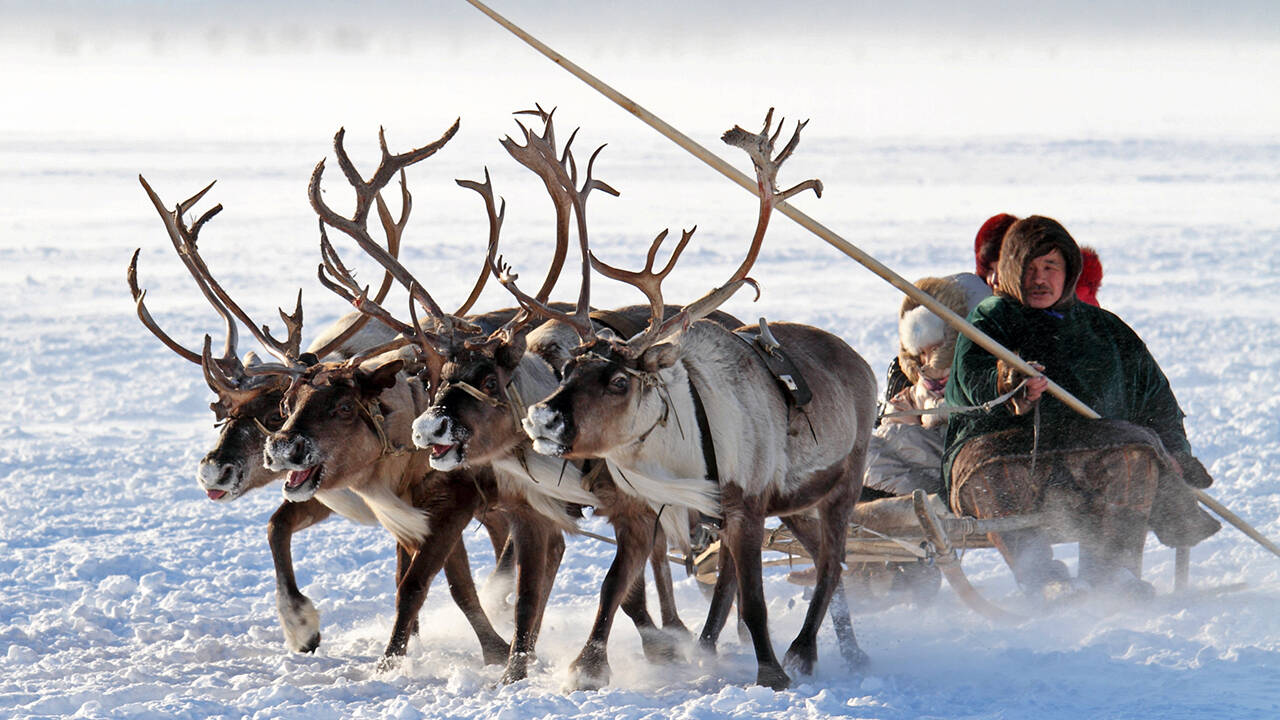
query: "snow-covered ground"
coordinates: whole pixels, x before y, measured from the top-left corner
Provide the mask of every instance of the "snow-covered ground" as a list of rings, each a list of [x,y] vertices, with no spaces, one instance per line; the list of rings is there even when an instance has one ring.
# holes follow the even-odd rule
[[[643,662],[637,634],[624,619],[614,629],[612,685],[600,692],[564,692],[566,669],[585,638],[611,548],[591,539],[571,538],[538,644],[540,661],[527,681],[500,688],[442,585],[434,586],[402,668],[374,671],[393,619],[392,544],[386,532],[333,519],[298,536],[293,547],[303,589],[320,608],[323,643],[311,656],[287,651],[277,622],[264,522],[281,500],[274,487],[229,504],[212,504],[194,484],[193,469],[215,436],[200,371],[162,347],[135,319],[123,276],[130,253],[140,246],[139,276],[161,325],[191,347],[221,323],[193,289],[135,177],[142,172],[170,205],[218,178],[206,202],[227,208],[201,235],[212,270],[265,323],[303,287],[309,337],[346,309],[315,282],[317,231],[304,191],[309,173],[344,124],[354,158],[372,167],[379,124],[396,151],[433,140],[460,115],[460,136],[409,175],[416,202],[402,257],[444,302],[459,302],[478,263],[486,226],[478,202],[452,179],[481,177],[486,164],[509,205],[503,251],[529,273],[547,258],[551,209],[539,185],[494,142],[514,128],[509,111],[557,104],[562,136],[580,124],[579,153],[607,141],[595,172],[623,195],[592,199],[593,248],[604,259],[634,266],[658,230],[699,225],[695,239],[667,286],[668,299],[692,298],[732,270],[754,222],[754,200],[463,6],[431,13],[406,3],[381,3],[357,17],[327,3],[311,24],[289,3],[259,17],[235,2],[228,13],[144,1],[115,16],[95,3],[63,2],[52,15],[7,2],[0,64],[0,288],[0,369],[6,400],[0,414],[0,717],[484,717],[1063,718],[1280,718],[1280,560],[1229,526],[1193,551],[1193,584],[1248,583],[1243,591],[1119,609],[1090,604],[1010,628],[969,613],[946,586],[929,607],[900,606],[854,618],[872,670],[851,675],[824,629],[817,672],[783,693],[750,686],[755,658],[730,628],[716,657],[657,667]],[[786,19],[769,5],[738,6],[761,16],[717,22],[718,4],[686,16],[676,2],[603,14],[609,29],[590,32],[589,10],[558,4],[545,14],[522,2],[499,8],[741,168],[749,166],[716,139],[735,122],[755,130],[768,106],[812,121],[781,182],[821,177],[827,192],[796,204],[909,279],[971,268],[970,238],[991,213],[1051,214],[1101,254],[1107,272],[1100,298],[1144,336],[1184,406],[1191,443],[1218,481],[1209,492],[1272,538],[1280,538],[1280,325],[1273,308],[1280,295],[1280,112],[1273,92],[1280,47],[1264,28],[1219,45],[1220,17],[1206,22],[1208,41],[1187,32],[1130,44],[1111,36],[1003,44],[978,20],[963,26],[977,44],[892,33],[837,12],[848,39],[824,15],[832,3],[799,3]],[[753,273],[765,290],[758,304],[736,297],[729,312],[814,323],[841,335],[879,370],[893,354],[897,293],[879,279],[779,216]],[[804,598],[777,567],[765,579],[773,638],[783,648],[803,620]],[[963,565],[984,592],[1013,606],[1021,603],[1006,567],[992,551],[970,551]],[[676,584],[683,618],[697,628],[706,604],[692,578]],[[1174,557],[1150,541],[1147,577],[1168,594]],[[466,537],[479,578],[493,567],[487,541],[473,525]],[[627,290],[598,281],[594,296],[602,306],[638,301]],[[482,310],[510,304],[496,286],[481,299]],[[1264,23],[1267,5],[1236,2]],[[348,202],[332,169],[327,193]]]

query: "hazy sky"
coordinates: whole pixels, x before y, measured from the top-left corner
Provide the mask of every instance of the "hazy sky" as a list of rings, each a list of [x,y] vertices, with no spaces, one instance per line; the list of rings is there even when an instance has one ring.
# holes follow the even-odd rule
[[[1280,122],[1280,1],[1228,0],[1221,2],[968,2],[798,0],[794,2],[661,0],[607,4],[552,0],[493,0],[493,7],[635,99],[710,129],[774,104],[819,120],[811,132],[871,135],[1273,135]],[[188,133],[241,131],[266,136],[345,123],[420,117],[433,103],[474,119],[537,99],[559,105],[587,97],[582,87],[461,0],[355,2],[162,2],[151,0],[17,2],[0,0],[0,89],[18,111],[0,114],[0,132],[44,130],[110,135],[137,131],[139,115],[174,114],[164,127]]]

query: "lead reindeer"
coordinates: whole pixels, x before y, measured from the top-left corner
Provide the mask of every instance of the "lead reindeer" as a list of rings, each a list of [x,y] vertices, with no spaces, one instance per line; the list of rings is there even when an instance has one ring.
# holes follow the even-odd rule
[[[396,623],[384,654],[384,665],[404,654],[411,624],[425,596],[425,587],[475,511],[496,505],[510,516],[517,572],[516,633],[512,645],[502,653],[511,669],[513,655],[525,660],[525,647],[535,640],[549,584],[530,580],[554,576],[563,552],[563,540],[556,525],[544,514],[506,493],[487,466],[464,470],[449,475],[431,469],[426,451],[413,451],[409,440],[410,424],[424,405],[420,383],[399,373],[400,359],[382,367],[363,369],[351,364],[321,364],[297,381],[290,416],[269,442],[265,453],[269,464],[293,471],[285,491],[301,501],[317,486],[347,487],[364,494],[365,476],[376,468],[402,467],[402,476],[416,488],[426,514],[416,518],[399,512],[400,522],[391,530],[416,549],[411,567],[398,589]],[[422,302],[449,326],[464,335],[509,319],[516,311],[501,311],[469,320],[456,313],[445,316],[407,271],[376,244],[361,222],[380,183],[388,177],[381,168],[396,161],[382,140],[383,163],[369,182],[362,179],[345,152],[340,132],[335,139],[335,153],[356,193],[356,210],[351,218],[336,213],[319,195],[324,163],[318,164],[310,186],[311,201],[323,224],[346,233],[409,289],[412,302]],[[360,288],[322,232],[323,280],[327,287],[408,337],[422,333],[411,303],[412,325],[398,322]],[[360,406],[384,405],[408,393],[413,402],[398,401],[385,416],[382,446],[366,424],[355,422]],[[490,224],[490,245],[496,245],[503,214],[495,206],[490,182],[458,182],[484,195]],[[427,378],[441,358],[428,352],[416,360],[426,367]],[[567,521],[569,510],[562,504],[552,510]],[[388,442],[396,452],[385,452]]]
[[[415,423],[415,443],[430,450],[432,467],[442,471],[491,466],[503,495],[521,498],[564,531],[576,531],[574,520],[565,506],[588,505],[611,517],[617,527],[624,517],[651,532],[656,515],[643,504],[617,494],[607,473],[596,472],[581,476],[579,468],[531,453],[520,425],[524,398],[541,398],[555,387],[556,379],[545,362],[524,353],[522,327],[531,318],[523,313],[485,337],[463,328],[456,318],[440,314],[438,305],[401,267],[383,259],[385,253],[370,253],[424,297],[421,304],[430,312],[430,331],[416,322],[396,326],[416,338],[428,367],[422,381],[433,389],[432,406]],[[569,176],[573,161],[567,145],[563,156],[557,157],[550,113],[534,111],[547,123],[542,137],[525,130],[526,145],[518,145],[509,138],[502,145],[519,161],[539,173],[556,204],[556,257],[538,295],[543,300],[550,293],[567,249],[571,202],[579,204],[591,189],[612,190],[590,178],[590,164],[582,191]],[[522,567],[517,581],[516,630],[504,683],[525,678],[553,569],[531,573]],[[658,629],[646,611],[642,576],[620,587],[606,580],[606,592],[615,610],[619,603],[639,628],[646,655],[654,660],[669,660],[675,653],[674,639]],[[675,615],[664,551],[656,572],[665,625],[685,630]],[[385,313],[359,298],[351,286],[346,294],[360,306],[382,317]],[[517,542],[517,554],[537,559],[540,549]],[[638,554],[641,562],[651,549],[664,550],[666,544],[649,541]],[[318,210],[324,206],[312,195]],[[490,258],[497,248],[490,242]]]
[[[286,341],[275,340],[264,325],[261,330],[215,280],[198,252],[198,230],[221,210],[220,204],[207,212],[191,227],[182,218],[209,191],[209,187],[169,211],[143,178],[139,179],[163,221],[175,250],[203,294],[226,323],[226,336],[222,358],[213,359],[208,336],[202,353],[191,352],[168,336],[158,325],[145,305],[145,295],[136,282],[137,251],[129,265],[128,280],[140,320],[160,341],[183,358],[202,365],[205,379],[219,398],[211,407],[222,426],[216,445],[202,460],[196,476],[211,500],[227,502],[284,477],[285,473],[268,471],[261,466],[265,433],[278,428],[283,419],[278,410],[290,376],[273,371],[250,354],[240,361],[235,318],[239,318],[261,342],[286,365],[302,365],[302,358],[348,357],[391,340],[395,333],[358,312],[348,315],[321,333],[303,354],[299,349],[302,325],[301,299],[292,315],[280,314],[290,328]],[[356,495],[339,490],[301,503],[284,502],[269,521],[268,536],[277,578],[277,606],[287,645],[294,651],[311,652],[320,643],[319,618],[313,603],[298,589],[291,556],[292,534],[337,513],[366,524],[376,522],[373,511]],[[464,550],[451,554],[446,570],[454,600],[474,624],[483,647],[503,646],[480,609]],[[396,223],[379,196],[378,203],[390,253],[396,254],[412,202],[402,181],[402,216]],[[496,546],[505,540],[506,527],[497,514],[485,518]],[[405,551],[397,547],[397,581],[408,567]],[[377,297],[382,300],[390,286],[391,277],[385,277]],[[486,653],[490,662],[506,654]]]
[[[774,337],[814,392],[801,413],[792,409],[774,377],[756,351],[740,337],[711,322],[689,322],[706,309],[695,302],[682,314],[663,322],[661,284],[689,239],[687,232],[663,271],[654,273],[652,264],[665,232],[653,242],[644,271],[624,272],[591,258],[593,266],[604,275],[637,286],[649,300],[652,310],[647,330],[625,341],[597,338],[581,317],[567,318],[579,332],[581,342],[557,392],[530,408],[524,425],[538,452],[565,458],[603,458],[624,481],[618,486],[656,507],[685,502],[691,491],[719,492],[723,553],[713,601],[699,642],[711,650],[728,614],[731,591],[736,581],[743,619],[750,633],[758,662],[757,683],[780,689],[791,681],[776,657],[769,638],[761,572],[761,549],[766,516],[778,515],[811,547],[819,576],[802,628],[784,657],[789,667],[808,675],[817,659],[817,630],[840,581],[840,568],[849,518],[858,495],[876,399],[875,377],[863,359],[839,338],[812,326],[784,323],[770,326]],[[736,127],[722,139],[747,151],[755,165],[761,201],[757,229],[746,259],[721,289],[730,292],[743,282],[757,255],[774,204],[807,188],[820,192],[820,184],[812,180],[783,192],[776,192],[776,171],[797,145],[802,124],[775,158],[771,110],[760,133],[753,134]],[[841,647],[846,658],[861,666],[866,660],[847,626]],[[700,418],[696,428],[663,420],[670,417]]]

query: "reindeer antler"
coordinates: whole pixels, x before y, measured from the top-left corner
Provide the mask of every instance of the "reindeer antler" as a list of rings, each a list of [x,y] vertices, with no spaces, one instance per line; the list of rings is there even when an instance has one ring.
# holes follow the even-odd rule
[[[517,322],[526,322],[534,315],[562,321],[574,328],[585,348],[594,342],[594,329],[590,319],[590,271],[589,246],[585,212],[586,200],[591,191],[598,189],[616,197],[619,191],[592,176],[595,161],[605,146],[600,146],[589,159],[586,174],[581,187],[577,183],[577,167],[570,146],[578,131],[573,133],[559,158],[554,145],[553,112],[545,112],[539,105],[536,110],[516,113],[538,115],[545,123],[543,135],[537,135],[517,121],[526,143],[520,146],[509,135],[500,142],[516,160],[542,178],[555,204],[557,212],[557,247],[551,270],[537,295],[531,298],[514,284],[518,277],[500,257],[495,261],[491,251],[489,261],[490,268],[504,286],[514,295],[524,311],[508,325],[515,327]],[[582,264],[582,277],[577,304],[573,313],[568,314],[554,310],[546,302],[558,276],[568,244],[568,219],[570,209],[576,218]],[[505,326],[499,329],[509,336],[514,330]]]
[[[593,256],[592,261],[598,271],[607,276],[634,285],[642,290],[650,301],[652,314],[646,331],[627,341],[621,352],[631,357],[637,357],[646,349],[679,333],[693,321],[711,313],[745,284],[751,285],[760,296],[758,283],[746,276],[758,257],[773,208],[777,203],[802,191],[812,189],[820,198],[823,185],[817,179],[807,180],[781,193],[776,190],[777,171],[798,145],[801,130],[807,125],[807,121],[798,122],[795,131],[785,147],[774,156],[773,150],[782,128],[770,135],[773,113],[772,107],[766,115],[763,129],[758,133],[750,133],[737,125],[722,136],[725,143],[744,149],[751,158],[756,172],[760,198],[760,209],[756,229],[745,258],[724,284],[684,307],[670,318],[663,321],[660,283],[670,271],[693,231],[687,232],[662,273],[652,273],[654,255],[666,232],[660,233],[650,250],[645,270],[639,273],[630,273],[606,266]]]
[[[769,135],[774,109],[770,108],[766,115],[763,130],[753,135],[736,125],[722,135],[724,143],[743,149],[750,157],[756,172],[761,204],[757,228],[747,255],[743,262],[731,277],[729,283],[744,279],[757,258],[773,207],[778,203],[805,190],[812,189],[819,198],[822,192],[822,183],[816,179],[807,180],[779,193],[776,187],[776,176],[781,165],[789,157],[798,144],[801,131],[809,121],[798,121],[794,132],[787,144],[776,156],[772,156],[774,144],[781,133],[785,118],[773,135]]]
[[[662,270],[658,272],[653,271],[657,251],[669,232],[665,228],[653,241],[647,254],[645,267],[640,271],[625,271],[602,262],[591,253],[590,258],[592,267],[606,277],[626,283],[639,289],[650,302],[650,320],[647,328],[635,337],[628,340],[626,346],[627,353],[632,357],[638,357],[641,352],[651,345],[662,323],[664,307],[660,284],[674,268],[676,262],[696,230],[696,227],[682,232],[681,239]]]
[[[431,156],[447,143],[457,131],[461,121],[456,121],[436,142],[398,155],[391,154],[387,147],[384,130],[380,128],[379,137],[382,159],[370,180],[366,181],[361,177],[344,148],[345,129],[339,129],[334,139],[335,154],[344,174],[356,193],[356,206],[351,218],[340,215],[325,203],[320,192],[320,183],[324,168],[324,160],[320,161],[313,172],[308,191],[312,206],[324,223],[342,231],[356,241],[360,248],[393,275],[436,320],[446,328],[450,327],[450,319],[424,288],[401,263],[372,240],[366,227],[367,215],[378,193],[396,173],[409,165]]]
[[[143,177],[139,174],[139,180],[162,220],[175,250],[207,300],[224,320],[226,331],[223,354],[220,360],[227,367],[238,362],[236,349],[238,338],[235,322],[227,308],[209,287],[200,269],[193,263],[192,256],[184,251],[185,246],[195,247],[198,234],[204,224],[223,209],[220,204],[205,212],[197,221],[194,226],[188,227],[182,217],[214,186],[213,182],[186,200],[178,204],[173,211],[168,210]],[[201,354],[187,349],[174,341],[161,330],[145,306],[145,292],[138,287],[135,264],[140,253],[140,247],[132,257],[127,274],[127,279],[132,296],[135,301],[139,318],[148,329],[169,348],[184,358],[197,364],[201,363]]]

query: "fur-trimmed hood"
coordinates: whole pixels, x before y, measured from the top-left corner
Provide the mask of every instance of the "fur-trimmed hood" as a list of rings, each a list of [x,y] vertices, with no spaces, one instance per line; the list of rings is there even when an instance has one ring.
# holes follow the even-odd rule
[[[920,350],[937,344],[937,349],[932,352],[926,366],[930,377],[937,377],[945,370],[949,369],[958,332],[914,299],[906,297],[900,307],[898,328],[899,342],[898,360],[900,368],[913,385],[919,382],[921,374]],[[917,287],[960,316],[967,316],[968,309],[965,290],[959,283],[946,278],[926,277],[915,282]]]
[[[1050,309],[1058,311],[1064,310],[1076,301],[1075,288],[1082,269],[1082,257],[1078,245],[1062,225],[1055,220],[1042,216],[1030,216],[1014,223],[1005,235],[998,262],[998,283],[996,294],[1004,296],[1024,305],[1022,282],[1026,268],[1032,260],[1056,249],[1060,251],[1067,263],[1062,294]]]

